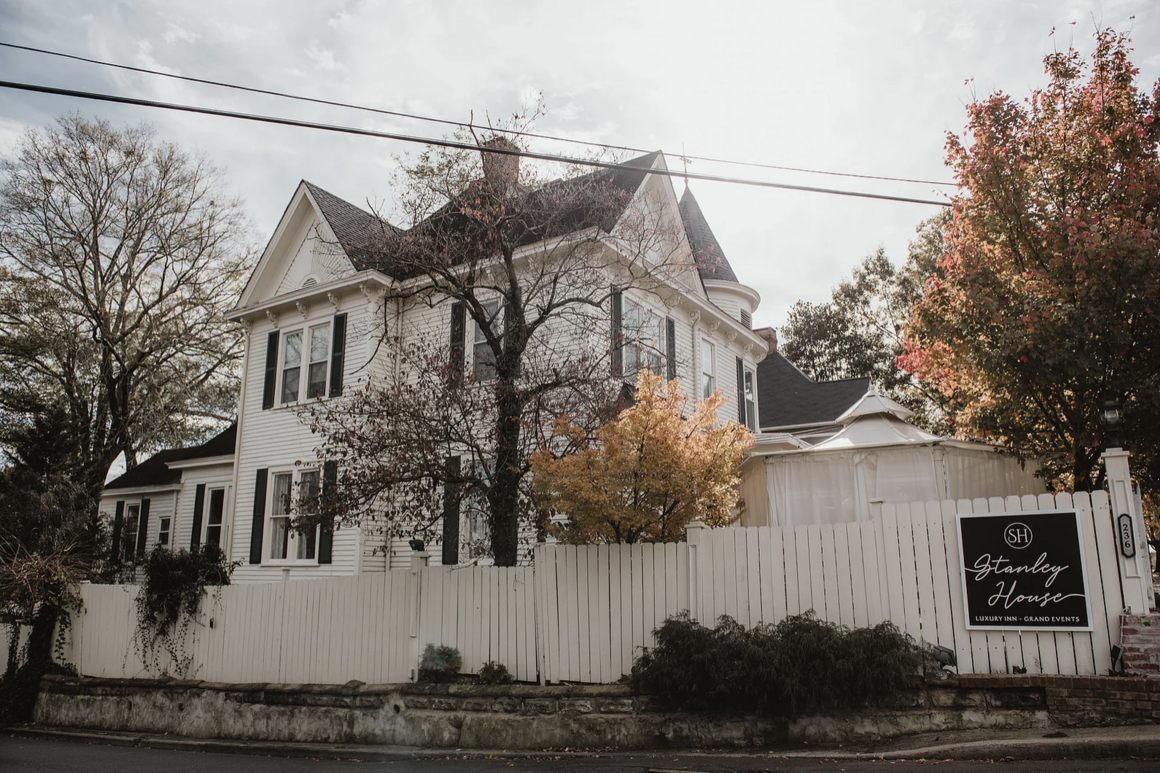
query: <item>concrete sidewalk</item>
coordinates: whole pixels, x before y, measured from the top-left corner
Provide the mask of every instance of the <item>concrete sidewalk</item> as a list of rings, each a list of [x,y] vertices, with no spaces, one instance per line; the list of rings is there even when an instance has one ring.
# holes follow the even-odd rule
[[[23,737],[130,747],[270,756],[379,761],[447,758],[472,759],[525,759],[593,757],[613,758],[658,755],[670,756],[678,751],[683,758],[697,757],[709,761],[788,759],[985,760],[1012,760],[1160,758],[1160,725],[990,732],[980,731],[933,734],[896,739],[876,744],[815,748],[804,745],[743,752],[711,749],[665,749],[623,751],[578,749],[552,749],[535,751],[475,750],[368,745],[263,742],[192,738],[165,735],[122,733],[28,725],[9,728],[6,733]]]

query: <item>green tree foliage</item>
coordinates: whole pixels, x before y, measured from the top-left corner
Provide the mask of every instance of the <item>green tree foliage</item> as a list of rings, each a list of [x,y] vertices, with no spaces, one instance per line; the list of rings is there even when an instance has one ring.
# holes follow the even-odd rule
[[[917,302],[906,332],[904,368],[940,390],[960,412],[962,430],[989,438],[1030,457],[1044,459],[1048,481],[1082,490],[1101,487],[1105,472],[1098,460],[1105,447],[1097,416],[1105,397],[1119,398],[1125,410],[1125,438],[1138,476],[1154,487],[1160,480],[1160,161],[1160,82],[1149,95],[1138,89],[1127,37],[1110,30],[1097,31],[1090,62],[1073,48],[1044,58],[1049,84],[1021,102],[1000,92],[970,104],[965,135],[948,134],[948,158],[963,192],[953,199],[953,218],[946,229],[948,250],[937,275]]]
[[[779,347],[783,355],[810,377],[820,381],[869,376],[880,390],[915,412],[915,422],[937,433],[951,429],[945,398],[930,385],[922,382],[900,367],[898,357],[904,353],[902,331],[909,320],[911,305],[920,296],[927,280],[937,274],[939,262],[946,251],[942,231],[949,222],[949,213],[941,213],[922,222],[910,244],[908,258],[902,269],[894,267],[882,247],[866,257],[854,270],[850,279],[843,280],[833,291],[830,301],[821,303],[797,302],[790,310]]]

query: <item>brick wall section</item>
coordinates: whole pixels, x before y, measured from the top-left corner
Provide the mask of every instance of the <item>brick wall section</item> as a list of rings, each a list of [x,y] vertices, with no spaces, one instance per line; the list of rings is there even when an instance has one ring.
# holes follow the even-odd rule
[[[1044,691],[1048,711],[1059,723],[1070,725],[1115,723],[1119,721],[1145,721],[1160,722],[1160,677],[1143,677],[1028,675],[960,675],[959,688],[1003,692],[1038,688]]]
[[[1121,645],[1123,649],[1123,661],[1125,673],[1130,676],[1160,676],[1160,614],[1149,615],[1121,615]]]

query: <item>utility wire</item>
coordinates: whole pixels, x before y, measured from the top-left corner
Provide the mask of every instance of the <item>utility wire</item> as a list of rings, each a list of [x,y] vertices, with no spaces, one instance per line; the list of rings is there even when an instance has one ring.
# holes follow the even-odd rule
[[[222,117],[279,125],[395,140],[463,150],[480,151],[479,146],[459,141],[385,132],[346,126],[319,123],[286,118],[150,100],[1,80],[0,87],[38,93]],[[648,173],[678,178],[845,196],[948,207],[948,202],[872,193],[796,185],[715,175],[656,169],[649,169]],[[546,161],[613,170],[625,168],[623,164],[576,158],[530,151],[488,148],[488,152]]]
[[[323,99],[211,80],[111,62],[55,51],[0,41],[0,46],[135,72],[223,88],[360,111],[463,128],[473,128],[474,124]],[[830,171],[759,163],[712,157],[689,155],[682,153],[680,157],[688,160],[821,175],[955,187],[955,183],[907,178]],[[643,154],[651,151],[639,148],[594,142],[524,131],[489,127],[489,131],[519,136]]]

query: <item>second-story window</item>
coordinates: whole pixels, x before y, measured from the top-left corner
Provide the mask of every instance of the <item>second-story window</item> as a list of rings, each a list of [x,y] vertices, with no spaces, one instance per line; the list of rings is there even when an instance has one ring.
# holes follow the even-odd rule
[[[706,339],[702,339],[701,347],[702,395],[702,399],[707,399],[712,395],[716,388],[715,365],[715,345]]]
[[[484,381],[494,379],[496,374],[496,361],[495,354],[488,342],[482,325],[476,323],[473,350],[474,375],[476,380]],[[502,324],[500,301],[496,300],[481,304],[494,336],[498,334],[497,328]]]
[[[744,373],[744,393],[746,422],[747,428],[754,432],[757,432],[757,422],[755,396],[755,376],[752,370],[746,369]]]
[[[302,355],[302,332],[296,332],[285,335],[285,344],[283,354],[281,403],[292,403],[298,400],[300,384]]]
[[[664,347],[664,333],[663,320],[651,311],[627,299],[623,299],[624,317],[623,371],[626,378],[632,378],[639,370],[646,369],[658,375],[663,373],[662,366]]]
[[[325,324],[310,328],[309,366],[307,373],[307,385],[306,394],[308,399],[321,397],[326,393],[327,381],[327,368],[330,355],[330,324]]]

